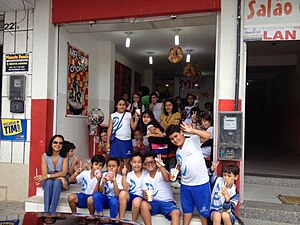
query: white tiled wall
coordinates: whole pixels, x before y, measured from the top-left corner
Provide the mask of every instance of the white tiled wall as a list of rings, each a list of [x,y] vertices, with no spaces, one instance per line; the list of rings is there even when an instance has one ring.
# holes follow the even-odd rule
[[[9,92],[9,80],[10,74],[3,74],[2,82],[2,107],[1,118],[10,119],[27,119],[27,140],[22,142],[1,140],[0,151],[0,163],[25,164],[29,164],[30,140],[30,130],[31,108],[31,99],[32,93],[31,85],[32,75],[30,69],[29,72],[26,76],[26,92],[25,109],[24,113],[10,113],[10,102],[8,98]],[[21,53],[28,52],[30,55],[30,63],[32,66],[33,26],[33,10],[26,10],[28,11],[10,12],[6,12],[4,17],[5,19],[4,23],[16,23],[16,30],[4,30],[4,36],[3,53]]]

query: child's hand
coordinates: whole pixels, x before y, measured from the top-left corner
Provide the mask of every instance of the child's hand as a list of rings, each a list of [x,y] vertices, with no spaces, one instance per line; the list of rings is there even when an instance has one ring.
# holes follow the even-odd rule
[[[181,127],[184,132],[191,133],[193,129],[191,125],[192,124],[187,124],[184,122],[182,122]]]
[[[143,196],[146,201],[148,200],[148,196],[146,191],[143,191]]]
[[[142,115],[136,112],[135,113],[135,119],[138,120],[139,120],[141,116]]]
[[[218,166],[220,161],[216,162],[218,163],[212,162],[211,169],[212,172],[216,171],[217,167]]]
[[[124,166],[122,170],[122,175],[127,175],[128,171],[128,170],[124,164]]]
[[[163,166],[164,168],[165,164],[164,165],[163,160],[161,158],[161,154],[159,154],[158,154],[156,159],[155,157],[156,164],[158,168],[162,167]]]
[[[102,176],[101,170],[98,169],[94,171],[94,174],[97,179],[98,180],[99,180],[103,177]]]
[[[220,191],[220,195],[224,196],[227,203],[228,202],[230,201],[230,197],[227,189],[225,188],[227,187],[222,187]]]
[[[150,133],[145,136],[147,139],[152,136],[152,133]]]
[[[198,116],[196,111],[193,111],[191,117],[192,122],[197,122]]]
[[[106,145],[106,150],[108,155],[110,152],[110,142],[108,141]]]
[[[105,177],[106,180],[109,181],[113,181],[113,180],[115,177],[115,173],[111,171],[108,171]]]

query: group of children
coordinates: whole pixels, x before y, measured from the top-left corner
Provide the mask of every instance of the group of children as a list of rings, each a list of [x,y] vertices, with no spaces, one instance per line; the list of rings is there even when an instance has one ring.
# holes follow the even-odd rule
[[[144,154],[138,151],[133,153],[123,166],[118,157],[112,156],[105,160],[105,157],[101,155],[95,155],[91,160],[91,169],[84,171],[80,168],[76,168],[74,174],[69,177],[69,182],[82,183],[82,193],[70,194],[68,200],[72,213],[77,213],[76,207],[83,208],[87,208],[92,216],[96,211],[99,216],[103,216],[103,209],[107,208],[110,209],[110,216],[114,218],[118,217],[123,219],[127,210],[132,210],[132,220],[137,221],[140,214],[146,225],[151,224],[151,215],[162,214],[175,225],[180,224],[180,211],[175,202],[170,183],[171,174],[166,169],[161,157],[150,150]],[[174,145],[178,147],[176,155],[177,162],[176,167],[181,173],[181,181],[180,196],[181,206],[183,213],[183,224],[186,225],[190,224],[195,206],[200,214],[202,224],[207,225],[210,217],[214,224],[221,224],[221,220],[225,225],[234,224],[235,218],[235,208],[239,199],[239,194],[235,185],[235,181],[238,177],[239,169],[235,164],[226,165],[223,169],[223,177],[212,176],[218,165],[214,163],[208,171],[200,148],[201,144],[210,138],[210,133],[206,131],[195,129],[189,124],[182,123],[181,126],[175,125],[170,126],[166,131],[166,135]],[[142,117],[149,136],[161,137],[161,133],[160,128],[151,123],[149,114],[145,112]],[[184,131],[193,135],[189,138],[184,137]],[[106,163],[107,172],[100,172]],[[112,151],[114,145],[110,145]]]

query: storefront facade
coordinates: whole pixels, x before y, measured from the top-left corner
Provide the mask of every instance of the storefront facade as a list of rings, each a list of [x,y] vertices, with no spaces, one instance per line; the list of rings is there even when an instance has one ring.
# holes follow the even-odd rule
[[[66,87],[68,82],[66,74],[68,65],[67,58],[69,45],[85,50],[89,57],[88,110],[100,106],[107,118],[113,107],[114,87],[114,65],[116,58],[125,58],[116,53],[114,44],[108,41],[98,42],[87,34],[73,35],[59,28],[59,24],[102,20],[125,19],[162,16],[176,14],[215,12],[217,13],[215,88],[214,99],[215,105],[214,112],[229,111],[244,111],[245,63],[244,51],[245,47],[242,42],[237,41],[237,1],[222,1],[218,0],[210,1],[162,1],[157,0],[149,2],[136,0],[117,2],[112,1],[99,4],[95,1],[84,2],[77,0],[62,1],[58,0],[36,1],[34,10],[27,10],[23,29],[19,28],[15,30],[16,35],[12,37],[9,30],[4,31],[4,54],[15,52],[29,52],[30,70],[26,72],[26,86],[25,113],[10,113],[8,95],[8,90],[3,90],[2,99],[2,118],[13,119],[19,118],[27,120],[27,140],[22,142],[1,140],[1,160],[0,167],[8,164],[17,170],[25,171],[25,175],[20,178],[7,177],[5,183],[21,183],[25,188],[19,191],[18,197],[9,193],[17,192],[11,186],[7,188],[6,199],[21,199],[25,196],[35,195],[36,188],[33,178],[36,172],[36,168],[40,169],[40,158],[48,145],[48,141],[54,133],[61,133],[68,140],[76,140],[77,149],[81,149],[81,158],[87,158],[89,142],[87,122],[86,117],[66,117],[66,104],[67,94]],[[5,23],[11,23],[18,21],[23,12],[6,12],[5,17]],[[240,64],[237,68],[237,46],[240,42],[241,52]],[[8,87],[9,73],[3,75],[3,86]],[[236,75],[237,69],[240,73],[239,85],[236,85]],[[241,161],[237,161],[243,175],[243,157]],[[240,177],[239,186],[243,193],[242,181],[243,176]],[[216,137],[215,144],[215,150],[217,155],[218,142]],[[216,135],[218,138],[218,123],[215,123]],[[147,84],[147,78],[143,78],[143,84]],[[215,113],[215,121],[218,121],[218,113]],[[148,73],[142,70],[143,75]]]

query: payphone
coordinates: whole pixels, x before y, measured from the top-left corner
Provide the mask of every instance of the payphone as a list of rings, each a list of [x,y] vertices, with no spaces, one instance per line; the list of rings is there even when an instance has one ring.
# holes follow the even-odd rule
[[[223,160],[240,161],[242,160],[242,125],[242,112],[219,112],[220,128],[219,137],[218,158],[219,160]]]
[[[26,83],[26,79],[25,75],[11,75],[10,77],[9,88],[9,92],[10,108],[10,112],[13,113],[24,113],[24,105],[25,97]]]

